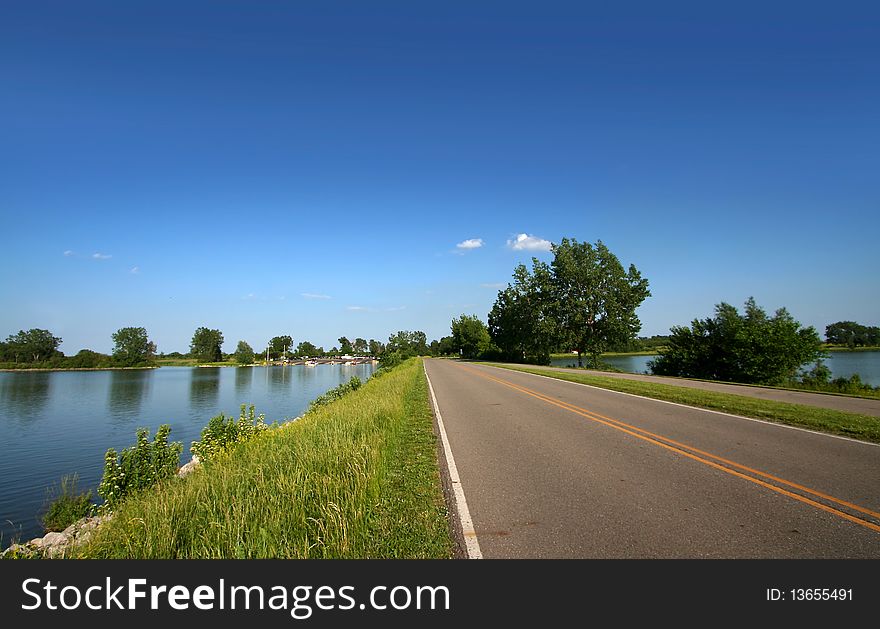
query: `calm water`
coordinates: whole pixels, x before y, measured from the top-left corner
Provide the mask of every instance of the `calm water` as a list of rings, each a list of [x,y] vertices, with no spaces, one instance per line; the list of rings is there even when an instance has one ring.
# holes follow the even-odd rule
[[[104,454],[110,446],[119,450],[134,444],[136,427],[149,427],[152,435],[163,422],[172,425],[171,440],[183,442],[183,463],[190,459],[189,447],[210,419],[221,412],[237,416],[241,403],[255,404],[257,414],[264,413],[268,422],[293,418],[302,414],[311,400],[355,375],[364,381],[374,372],[374,365],[337,365],[224,368],[165,367],[152,370],[122,371],[18,373],[0,372],[0,425],[4,442],[0,459],[0,546],[7,547],[15,534],[25,541],[43,532],[36,517],[45,502],[46,489],[66,474],[79,473],[81,487],[96,489],[102,475]]]
[[[860,375],[862,381],[873,386],[880,386],[880,352],[831,352],[825,362],[832,372],[832,377],[849,377],[856,373]],[[606,362],[623,371],[633,373],[649,373],[648,363],[655,356],[614,356],[603,358]],[[554,366],[565,366],[578,364],[576,355],[571,358],[555,359],[551,361]]]

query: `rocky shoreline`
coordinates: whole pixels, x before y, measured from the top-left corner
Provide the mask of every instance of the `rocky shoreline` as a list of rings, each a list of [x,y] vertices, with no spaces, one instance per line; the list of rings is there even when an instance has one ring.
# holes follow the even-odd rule
[[[50,532],[41,537],[34,538],[23,544],[15,543],[0,553],[0,559],[53,558],[63,558],[69,548],[86,543],[98,527],[112,518],[112,513],[83,518],[72,524],[61,532]],[[200,462],[194,454],[192,460],[178,469],[177,478],[183,478],[190,474],[200,466]]]

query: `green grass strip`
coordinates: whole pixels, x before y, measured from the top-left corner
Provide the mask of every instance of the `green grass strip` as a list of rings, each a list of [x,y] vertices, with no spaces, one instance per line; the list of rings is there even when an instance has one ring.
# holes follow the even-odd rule
[[[880,418],[866,415],[810,406],[670,385],[573,372],[569,373],[508,364],[490,363],[494,366],[637,395],[644,397],[672,402],[801,427],[871,442],[880,443]]]
[[[173,479],[125,502],[85,546],[78,547],[76,554],[83,557],[158,558],[449,558],[453,550],[437,462],[431,412],[421,359],[413,359],[338,400],[309,413],[303,419],[267,431],[184,479]]]

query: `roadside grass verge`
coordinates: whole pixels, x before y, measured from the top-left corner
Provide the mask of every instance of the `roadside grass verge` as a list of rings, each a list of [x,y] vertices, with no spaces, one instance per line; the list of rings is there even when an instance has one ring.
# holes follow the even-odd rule
[[[880,418],[860,414],[809,406],[676,386],[666,384],[652,383],[574,372],[568,373],[532,368],[524,366],[498,363],[487,363],[495,366],[637,395],[644,397],[726,412],[733,414],[801,427],[871,442],[880,443]]]
[[[100,558],[446,558],[454,554],[436,457],[433,421],[421,359],[412,359],[395,369],[372,379],[342,398],[308,412],[302,419],[263,432],[182,479],[173,478],[123,503],[87,544],[74,549],[74,556]]]

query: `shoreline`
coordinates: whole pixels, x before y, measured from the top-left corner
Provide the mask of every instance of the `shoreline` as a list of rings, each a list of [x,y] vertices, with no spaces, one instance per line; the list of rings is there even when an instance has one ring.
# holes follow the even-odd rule
[[[21,372],[48,372],[71,371],[112,371],[135,370],[147,370],[161,368],[157,365],[155,366],[129,367],[102,367],[86,368],[82,367],[76,368],[66,368],[62,367],[56,368],[0,368],[0,372],[8,372],[12,373]]]

